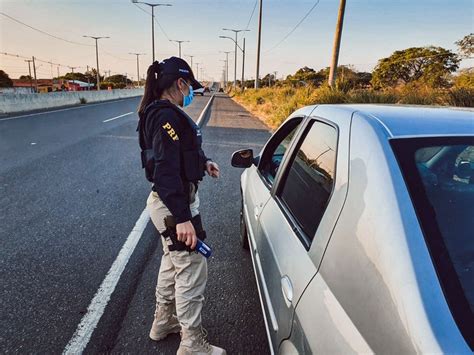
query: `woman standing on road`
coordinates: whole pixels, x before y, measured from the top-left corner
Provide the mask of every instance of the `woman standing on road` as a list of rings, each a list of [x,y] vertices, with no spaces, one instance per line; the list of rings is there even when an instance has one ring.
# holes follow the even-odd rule
[[[156,289],[156,306],[155,317],[150,333],[150,338],[156,341],[163,339],[169,334],[181,332],[181,341],[177,354],[226,354],[225,350],[211,345],[206,340],[206,333],[201,324],[201,314],[207,277],[207,259],[194,251],[197,241],[197,233],[202,231],[198,209],[199,208],[198,183],[206,173],[215,178],[219,177],[219,166],[207,158],[201,148],[201,130],[180,107],[186,107],[193,101],[193,90],[203,87],[195,80],[192,70],[186,62],[180,58],[172,57],[159,63],[155,61],[148,69],[144,95],[139,108],[139,141],[142,152],[142,164],[148,180],[154,184],[147,201],[147,206],[153,223],[162,236],[163,251]],[[177,241],[169,237],[167,231],[175,225]]]

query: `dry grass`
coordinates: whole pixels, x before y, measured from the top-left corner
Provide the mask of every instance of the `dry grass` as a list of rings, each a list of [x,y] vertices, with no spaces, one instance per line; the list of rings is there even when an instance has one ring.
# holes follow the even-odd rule
[[[308,86],[299,88],[287,87],[262,88],[257,91],[253,89],[248,89],[243,93],[237,92],[233,98],[252,113],[261,118],[270,128],[276,128],[293,112],[299,108],[309,105],[320,104],[361,103],[394,104],[439,105],[474,107],[474,87],[457,87],[447,90],[435,90],[424,87],[407,87],[382,91],[378,91],[370,89],[356,90],[345,92],[324,87],[317,88]]]

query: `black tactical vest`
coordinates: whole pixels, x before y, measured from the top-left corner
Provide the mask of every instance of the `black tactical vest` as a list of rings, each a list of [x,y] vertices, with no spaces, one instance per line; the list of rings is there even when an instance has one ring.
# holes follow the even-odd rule
[[[139,143],[142,150],[141,155],[142,166],[145,170],[146,177],[148,181],[153,182],[154,168],[155,164],[154,159],[154,153],[152,147],[152,142],[153,132],[146,132],[146,121],[153,119],[153,115],[159,110],[165,108],[169,108],[174,110],[180,118],[179,136],[181,160],[181,168],[180,175],[184,181],[195,182],[202,180],[205,174],[205,169],[206,157],[202,149],[202,136],[200,128],[196,124],[187,114],[173,104],[165,100],[159,100],[148,105],[139,121],[137,129],[139,133]]]

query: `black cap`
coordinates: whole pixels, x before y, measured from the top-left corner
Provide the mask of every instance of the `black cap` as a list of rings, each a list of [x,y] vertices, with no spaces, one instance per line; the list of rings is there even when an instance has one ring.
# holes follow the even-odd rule
[[[194,90],[199,89],[204,87],[194,78],[192,69],[185,60],[177,57],[171,57],[160,62],[161,74],[176,75],[177,78],[181,78],[188,79],[191,83],[191,85]]]

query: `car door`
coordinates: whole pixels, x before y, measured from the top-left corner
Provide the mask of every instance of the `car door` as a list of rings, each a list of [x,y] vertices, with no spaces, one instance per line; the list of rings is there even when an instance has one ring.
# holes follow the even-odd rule
[[[298,126],[302,122],[302,117],[297,117],[286,122],[278,130],[269,140],[261,152],[258,166],[252,165],[246,172],[246,181],[243,199],[243,210],[247,223],[247,227],[251,247],[256,248],[259,231],[258,219],[263,208],[270,197],[270,192],[283,157],[289,146]]]
[[[268,291],[266,317],[271,323],[270,336],[276,353],[280,342],[289,337],[295,307],[305,288],[317,271],[317,265],[313,261],[309,252],[314,236],[328,204],[334,187],[334,182],[338,136],[336,127],[320,120],[308,119],[302,132],[278,175],[270,197],[263,210],[259,221],[260,227],[260,241],[258,245],[261,267]]]

